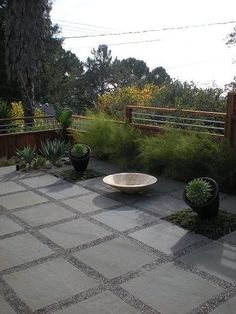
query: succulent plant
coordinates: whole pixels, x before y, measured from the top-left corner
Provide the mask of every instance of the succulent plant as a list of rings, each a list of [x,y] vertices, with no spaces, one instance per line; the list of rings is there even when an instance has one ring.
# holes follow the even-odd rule
[[[205,180],[200,178],[195,178],[197,179],[194,179],[187,184],[185,190],[187,199],[194,205],[199,206],[200,206],[206,203],[211,199],[212,195],[213,188],[209,182]]]
[[[46,140],[46,142],[42,143],[41,144],[41,149],[40,151],[43,156],[44,157],[54,165],[59,165],[61,159],[67,155],[68,153],[68,144],[67,144],[63,141],[57,139],[51,140],[53,141]]]
[[[75,158],[79,158],[83,156],[88,153],[88,147],[86,145],[82,144],[74,144],[74,145],[71,150],[71,156]]]
[[[17,149],[16,151],[16,155],[20,158],[19,159],[23,161],[24,163],[29,165],[29,168],[31,168],[31,164],[35,156],[35,149],[36,151],[35,147],[27,146],[25,147],[21,150]]]

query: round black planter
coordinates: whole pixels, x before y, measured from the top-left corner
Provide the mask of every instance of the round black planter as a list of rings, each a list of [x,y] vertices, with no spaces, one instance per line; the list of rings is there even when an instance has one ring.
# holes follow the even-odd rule
[[[219,211],[219,187],[217,182],[211,178],[207,177],[202,177],[200,178],[210,183],[213,189],[212,194],[213,192],[213,196],[212,197],[206,204],[199,206],[194,205],[187,199],[186,194],[186,190],[184,190],[183,198],[187,205],[188,205],[198,214],[200,218],[205,219],[207,219],[212,218],[217,216]]]
[[[76,171],[85,171],[87,168],[89,162],[91,149],[87,146],[88,148],[88,152],[83,156],[79,158],[77,158],[73,157],[69,152],[69,157],[71,162],[73,166]]]

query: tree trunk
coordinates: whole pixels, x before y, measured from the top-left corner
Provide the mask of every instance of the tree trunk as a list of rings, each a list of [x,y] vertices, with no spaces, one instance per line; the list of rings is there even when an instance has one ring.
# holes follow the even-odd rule
[[[22,83],[22,94],[23,98],[24,116],[27,117],[32,117],[33,115],[34,96],[34,89],[33,82],[28,76],[26,83],[25,81],[23,85]],[[31,119],[25,119],[25,125],[28,126],[32,126],[33,124],[33,118],[29,118]]]

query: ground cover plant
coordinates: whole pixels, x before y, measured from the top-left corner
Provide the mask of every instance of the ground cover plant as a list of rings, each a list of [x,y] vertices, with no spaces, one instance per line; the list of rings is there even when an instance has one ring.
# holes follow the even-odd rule
[[[58,172],[50,172],[50,173],[59,178],[63,179],[72,183],[76,183],[75,182],[89,179],[102,176],[105,174],[99,172],[92,169],[87,169],[84,171],[79,172],[72,169],[67,170]]]
[[[164,218],[163,219],[175,224],[183,228],[188,230],[205,236],[212,239],[216,240],[236,230],[236,215],[231,213],[220,210],[218,215],[216,217],[209,219],[201,219],[195,212],[190,209],[185,209],[178,212],[172,214]]]

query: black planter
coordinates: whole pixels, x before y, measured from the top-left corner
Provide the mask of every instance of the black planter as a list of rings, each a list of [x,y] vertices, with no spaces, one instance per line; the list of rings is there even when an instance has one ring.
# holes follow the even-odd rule
[[[71,153],[69,153],[69,157],[72,164],[75,170],[81,172],[86,170],[89,162],[91,149],[87,146],[88,150],[88,152],[86,154],[79,158],[76,158],[71,155]]]
[[[202,177],[199,179],[202,179],[210,183],[213,189],[212,192],[213,196],[212,197],[208,202],[203,205],[199,206],[194,205],[187,199],[186,194],[186,190],[184,190],[183,198],[187,205],[188,205],[198,214],[200,218],[205,219],[207,219],[212,218],[217,216],[219,211],[219,187],[217,182],[211,178],[206,177]]]

